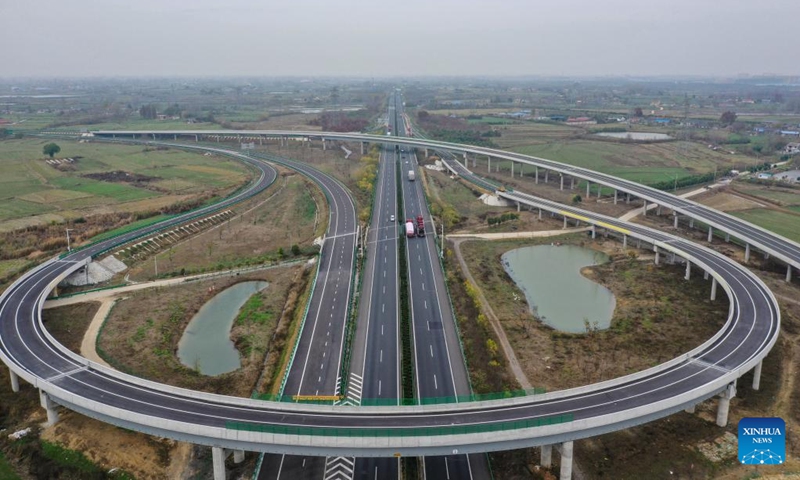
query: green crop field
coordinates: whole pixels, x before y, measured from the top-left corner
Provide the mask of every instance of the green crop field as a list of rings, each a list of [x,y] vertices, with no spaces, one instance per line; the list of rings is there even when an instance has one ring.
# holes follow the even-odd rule
[[[793,215],[768,209],[753,209],[744,211],[730,212],[733,215],[774,232],[796,242],[800,242],[800,216]]]
[[[771,188],[755,184],[749,184],[745,182],[737,182],[734,186],[737,190],[749,195],[766,199],[770,201],[775,202],[783,206],[795,206],[800,205],[800,190],[795,190]]]
[[[4,208],[0,210],[0,222],[14,220],[14,228],[20,228],[19,219],[51,212],[56,216],[48,220],[62,221],[64,217],[82,216],[81,210],[99,207],[112,208],[119,204],[163,197],[168,193],[199,194],[214,189],[225,189],[241,184],[249,175],[246,166],[233,160],[175,149],[163,150],[148,149],[143,146],[96,143],[80,143],[73,140],[54,140],[62,148],[56,159],[74,158],[74,162],[64,162],[60,165],[49,165],[42,153],[42,147],[53,140],[33,138],[0,141],[0,200],[4,200]],[[150,181],[140,184],[106,181],[95,178],[86,178],[86,174],[101,174],[113,171],[123,171],[146,176]]]

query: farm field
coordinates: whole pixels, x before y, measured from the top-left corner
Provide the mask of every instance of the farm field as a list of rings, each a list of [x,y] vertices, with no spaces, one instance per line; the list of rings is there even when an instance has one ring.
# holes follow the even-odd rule
[[[767,229],[796,242],[800,242],[800,216],[769,209],[751,209],[751,210],[731,212],[731,214],[749,222]]]
[[[55,157],[60,163],[48,163],[42,152],[42,146],[50,141],[45,139],[21,139],[0,142],[0,197],[5,206],[0,212],[0,231],[8,231],[30,225],[63,221],[94,213],[107,213],[111,211],[140,211],[158,209],[193,196],[234,187],[244,182],[248,176],[246,168],[237,161],[176,150],[154,150],[140,146],[56,141],[61,147],[61,152]],[[104,177],[110,172],[123,172],[137,176],[133,181],[125,180],[124,174],[119,178]]]

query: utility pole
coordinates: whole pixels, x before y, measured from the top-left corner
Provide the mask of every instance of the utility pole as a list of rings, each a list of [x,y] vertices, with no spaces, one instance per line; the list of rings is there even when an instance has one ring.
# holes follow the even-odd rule
[[[66,234],[67,242],[68,252],[71,252],[69,232],[75,230],[67,228],[66,230]]]

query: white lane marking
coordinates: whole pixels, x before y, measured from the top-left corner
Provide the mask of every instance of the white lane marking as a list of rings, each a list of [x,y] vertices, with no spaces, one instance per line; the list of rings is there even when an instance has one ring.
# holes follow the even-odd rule
[[[385,313],[385,304],[382,304],[382,313]]]
[[[435,389],[439,390],[438,389],[438,384],[436,375],[434,374],[433,378],[434,378]]]
[[[434,356],[433,352],[432,345],[429,345],[430,349],[431,358],[432,357]]]
[[[425,300],[424,303],[424,308],[427,309],[427,300]]]
[[[446,476],[448,480],[450,479],[449,467],[448,464],[447,457],[444,458],[446,471]]]
[[[380,358],[379,362],[382,363],[383,354],[383,350],[381,348],[380,353]]]

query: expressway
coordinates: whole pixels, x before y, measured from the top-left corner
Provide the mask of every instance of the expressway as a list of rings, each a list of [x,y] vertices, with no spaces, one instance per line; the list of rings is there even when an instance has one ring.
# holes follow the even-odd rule
[[[692,351],[649,370],[598,384],[542,395],[482,402],[404,407],[341,407],[255,401],[185,390],[139,379],[96,365],[67,351],[42,328],[40,310],[47,293],[62,277],[79,268],[86,259],[129,238],[118,238],[46,263],[25,274],[3,294],[0,303],[0,357],[17,374],[41,390],[46,397],[76,411],[130,429],[210,446],[279,453],[370,456],[463,454],[556,443],[621,429],[668,415],[732,388],[736,379],[759,364],[777,340],[780,318],[776,301],[763,282],[742,266],[704,247],[666,233],[562,205],[554,204],[517,192],[503,192],[508,198],[583,219],[650,243],[663,251],[675,253],[710,273],[731,300],[728,321],[716,335]],[[332,212],[344,216],[334,202],[330,199]]]

